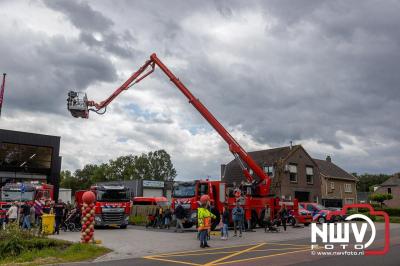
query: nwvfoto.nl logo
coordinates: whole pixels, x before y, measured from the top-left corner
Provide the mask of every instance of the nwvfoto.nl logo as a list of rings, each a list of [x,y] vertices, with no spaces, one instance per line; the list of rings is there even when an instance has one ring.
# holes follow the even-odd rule
[[[328,215],[327,220],[330,220],[332,215],[339,216],[344,216],[349,209],[358,208],[364,208],[368,209],[370,215],[379,216],[383,216],[385,220],[385,243],[383,248],[378,250],[366,249],[374,243],[376,236],[376,228],[374,223],[368,216],[361,214],[354,214],[347,217],[344,222],[338,223],[322,223],[320,227],[314,223],[311,226],[311,245],[312,255],[316,254],[315,250],[319,250],[318,255],[381,255],[386,254],[389,250],[390,243],[389,226],[389,216],[384,211],[375,211],[371,205],[367,204],[352,204],[348,205],[345,205],[341,211],[333,212]],[[351,241],[351,234],[353,237],[354,241]],[[353,252],[346,252],[350,250]]]

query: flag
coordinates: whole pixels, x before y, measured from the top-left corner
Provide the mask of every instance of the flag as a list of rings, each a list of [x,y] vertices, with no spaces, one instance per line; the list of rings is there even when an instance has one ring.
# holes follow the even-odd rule
[[[1,87],[0,96],[0,115],[1,117],[1,112],[3,101],[4,94],[5,82],[6,73],[3,73],[3,78]]]

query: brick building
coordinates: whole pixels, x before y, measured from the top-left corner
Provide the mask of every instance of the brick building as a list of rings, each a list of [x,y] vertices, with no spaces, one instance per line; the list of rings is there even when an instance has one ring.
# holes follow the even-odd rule
[[[322,204],[327,207],[341,207],[345,204],[357,203],[356,178],[332,162],[331,156],[327,156],[326,160],[322,160],[316,159],[315,160],[320,170],[321,178],[321,186]]]
[[[309,155],[301,145],[290,146],[272,149],[250,152],[249,154],[272,179],[271,188],[271,194],[275,195],[287,200],[291,200],[296,198],[300,201],[311,202],[321,202],[321,180],[318,166],[314,159]],[[225,165],[221,165],[221,180],[229,184],[235,183],[238,184],[245,180],[240,167],[235,160],[234,160]]]
[[[394,198],[390,200],[387,200],[384,202],[387,207],[398,208],[400,207],[400,173],[398,173],[384,182],[378,187],[374,193],[386,194],[391,194]]]

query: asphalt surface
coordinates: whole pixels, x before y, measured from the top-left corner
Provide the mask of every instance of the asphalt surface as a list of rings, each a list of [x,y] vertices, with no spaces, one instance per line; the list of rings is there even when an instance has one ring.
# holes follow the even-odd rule
[[[119,266],[132,265],[155,266],[164,265],[168,266],[179,265],[232,265],[236,266],[245,265],[303,265],[339,265],[343,266],[352,265],[372,266],[381,265],[400,265],[400,233],[398,228],[391,230],[391,246],[389,252],[382,256],[326,256],[312,255],[310,248],[310,238],[297,239],[292,241],[276,242],[263,242],[251,244],[235,245],[229,245],[229,239],[226,243],[226,246],[222,247],[192,250],[159,254],[138,258],[87,263],[80,263],[75,265],[89,264],[92,265],[114,265]],[[378,230],[374,248],[381,248],[383,244],[384,235],[382,230]],[[210,245],[213,245],[211,240]]]

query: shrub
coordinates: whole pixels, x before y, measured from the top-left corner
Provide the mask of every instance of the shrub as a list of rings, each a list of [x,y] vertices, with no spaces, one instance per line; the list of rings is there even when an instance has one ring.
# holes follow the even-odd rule
[[[382,210],[386,212],[389,216],[395,216],[399,217],[400,215],[400,208],[383,208]]]
[[[9,224],[6,229],[0,231],[0,258],[11,257],[17,256],[25,251],[32,250],[41,250],[46,248],[50,248],[57,247],[64,248],[70,245],[68,242],[54,239],[49,239],[45,237],[35,235],[33,231],[22,230],[15,224]]]
[[[383,206],[383,202],[386,200],[389,200],[393,198],[394,197],[390,194],[384,193],[386,194],[375,193],[377,194],[373,194],[369,196],[370,199],[374,201],[379,202],[381,204],[381,208]]]

